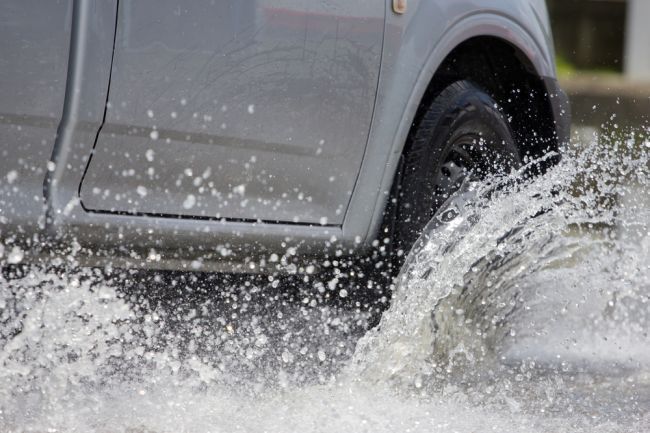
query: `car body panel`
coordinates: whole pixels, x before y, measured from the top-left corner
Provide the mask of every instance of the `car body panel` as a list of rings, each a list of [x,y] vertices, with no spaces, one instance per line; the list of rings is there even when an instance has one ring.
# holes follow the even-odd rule
[[[52,168],[43,179],[43,190],[47,207],[45,234],[52,239],[62,238],[66,234],[76,237],[68,228],[73,227],[75,222],[86,217],[85,212],[80,213],[79,186],[92,152],[93,146],[104,116],[110,78],[110,67],[112,59],[116,14],[116,3],[99,0],[75,0],[72,15],[73,30],[70,40],[70,55],[63,114],[52,154]],[[85,224],[92,228],[92,220],[85,219]]]
[[[343,239],[361,235],[366,243],[373,240],[379,228],[398,162],[414,117],[425,91],[441,63],[456,46],[473,37],[480,36],[491,36],[505,40],[522,52],[535,68],[535,73],[542,77],[555,77],[555,72],[550,31],[539,18],[539,2],[512,0],[495,0],[487,1],[465,0],[432,2],[423,0],[409,2],[409,16],[391,15],[387,17],[383,58],[379,89],[367,154],[353,195],[344,227]],[[423,26],[428,28],[428,39],[421,36]],[[380,172],[376,171],[377,166],[386,167]]]
[[[331,0],[315,2],[265,0],[234,2],[227,0],[181,3],[176,0],[121,0],[120,5],[108,108],[81,190],[82,205],[88,210],[157,215],[180,215],[255,221],[259,220],[340,225],[354,187],[368,137],[379,72],[385,10],[374,0]]]
[[[66,84],[69,45],[72,23],[72,0],[43,2],[31,0],[0,2],[0,39],[4,47],[0,56],[0,233],[7,232],[29,235],[44,224],[45,204],[43,194],[43,180],[46,174],[63,108]]]
[[[493,36],[508,42],[528,59],[534,71],[548,83],[549,92],[559,91],[552,85],[555,74],[548,22],[543,1],[499,0],[409,1],[406,14],[391,13],[391,0],[377,1],[377,9],[386,12],[377,95],[367,144],[346,212],[326,224],[255,221],[255,216],[239,220],[122,213],[98,212],[84,209],[80,200],[79,188],[101,124],[107,95],[116,17],[116,3],[97,0],[75,0],[77,37],[72,36],[72,70],[68,75],[68,95],[54,155],[56,168],[45,181],[48,210],[47,234],[67,246],[73,241],[94,264],[119,263],[125,266],[253,271],[276,266],[268,258],[277,255],[288,264],[297,256],[308,258],[344,254],[361,254],[376,237],[391,185],[406,138],[422,96],[442,61],[458,44],[475,36]],[[558,108],[555,121],[563,123]],[[309,215],[318,216],[320,210]]]

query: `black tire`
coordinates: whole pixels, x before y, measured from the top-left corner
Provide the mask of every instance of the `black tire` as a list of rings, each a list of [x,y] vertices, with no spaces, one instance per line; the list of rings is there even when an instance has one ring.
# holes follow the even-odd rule
[[[392,269],[398,271],[404,258],[420,235],[424,227],[440,207],[457,189],[468,174],[479,179],[489,174],[506,173],[521,166],[521,157],[508,122],[495,100],[479,87],[468,81],[457,81],[445,88],[424,111],[410,133],[406,146],[401,172],[397,181],[395,208],[393,212],[393,255],[397,257]]]

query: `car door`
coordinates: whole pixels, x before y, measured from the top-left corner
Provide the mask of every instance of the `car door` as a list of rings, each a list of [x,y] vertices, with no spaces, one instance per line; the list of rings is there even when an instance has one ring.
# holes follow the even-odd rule
[[[35,0],[3,0],[0,5],[0,234],[4,237],[8,232],[28,235],[44,223],[44,205],[43,186],[62,114],[64,104],[72,19],[72,0],[39,1]]]
[[[208,0],[189,2],[174,0],[122,0],[119,4],[115,46],[106,116],[79,191],[85,210],[148,215],[206,217],[245,221],[265,221],[341,225],[360,167],[369,131],[377,87],[383,36],[384,0],[331,0],[308,2],[296,0]]]

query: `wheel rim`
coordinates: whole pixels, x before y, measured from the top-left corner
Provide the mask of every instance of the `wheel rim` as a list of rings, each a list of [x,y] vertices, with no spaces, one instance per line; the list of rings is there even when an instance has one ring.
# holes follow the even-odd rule
[[[443,159],[443,163],[439,165],[435,178],[434,193],[435,204],[433,211],[437,210],[449,197],[457,191],[466,180],[479,181],[484,179],[491,174],[504,173],[513,166],[513,161],[506,149],[499,149],[499,141],[496,136],[488,139],[484,136],[474,133],[463,133],[450,141],[446,155]]]
[[[435,207],[436,209],[450,197],[453,193],[457,191],[468,176],[479,178],[479,167],[476,162],[476,156],[472,150],[478,150],[481,145],[482,138],[475,134],[464,134],[454,138],[449,146],[449,150],[444,158],[443,163],[438,166],[438,170],[435,177],[434,193]]]

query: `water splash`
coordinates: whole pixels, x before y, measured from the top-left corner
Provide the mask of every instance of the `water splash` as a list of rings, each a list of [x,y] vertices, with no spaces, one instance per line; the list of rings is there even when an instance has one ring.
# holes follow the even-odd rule
[[[542,177],[524,180],[515,177],[465,185],[464,196],[457,196],[428,228],[399,278],[392,304],[379,326],[362,337],[367,318],[362,312],[321,302],[315,290],[294,288],[296,282],[277,284],[260,279],[145,276],[127,272],[109,277],[98,270],[28,269],[20,276],[0,280],[0,431],[419,431],[499,431],[503,432],[600,431],[648,431],[650,398],[650,246],[649,145],[647,130],[623,138],[594,137],[585,145],[568,150],[561,163]]]
[[[463,194],[447,203],[446,208],[428,225],[401,273],[391,308],[383,316],[380,325],[360,340],[349,372],[365,381],[391,382],[400,387],[443,389],[451,383],[471,383],[479,401],[485,402],[499,381],[538,379],[556,373],[564,375],[592,370],[609,373],[633,370],[641,387],[648,387],[647,373],[650,360],[650,213],[648,141],[631,138],[621,143],[595,137],[587,146],[569,150],[560,164],[543,177],[522,180],[515,175],[483,184],[465,184]],[[502,389],[498,399],[508,401]],[[540,402],[532,398],[531,407]]]

